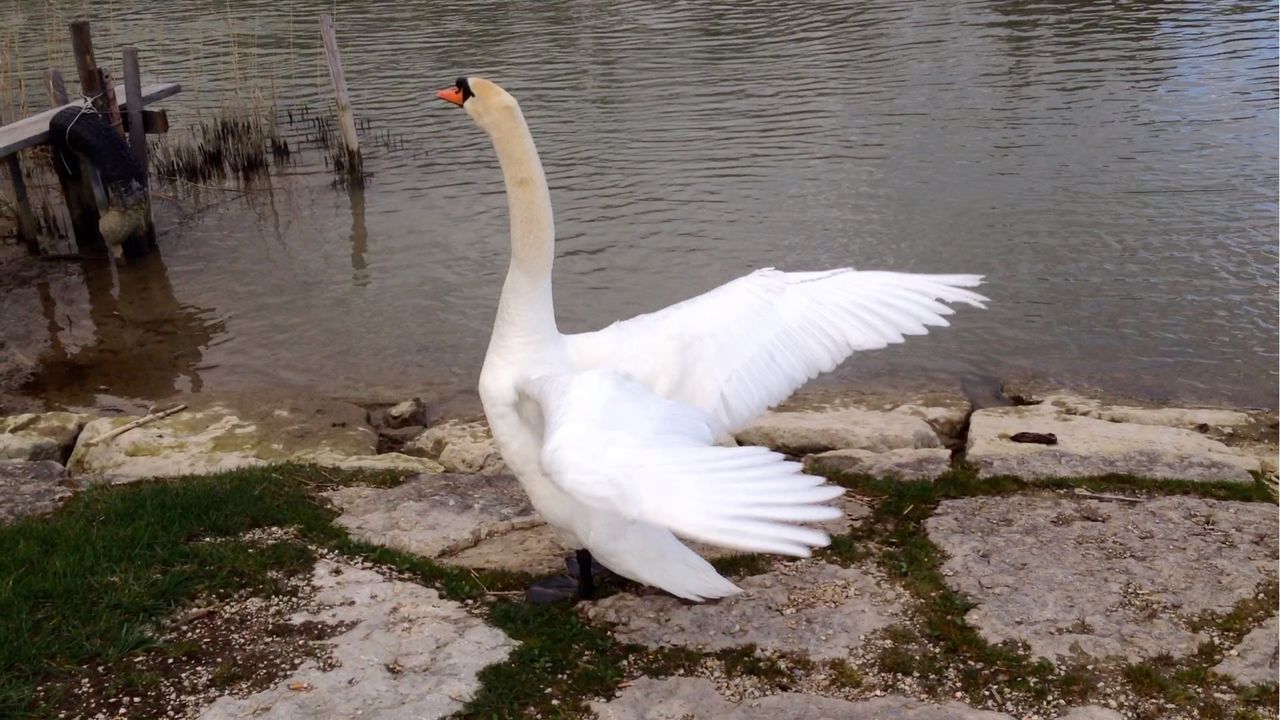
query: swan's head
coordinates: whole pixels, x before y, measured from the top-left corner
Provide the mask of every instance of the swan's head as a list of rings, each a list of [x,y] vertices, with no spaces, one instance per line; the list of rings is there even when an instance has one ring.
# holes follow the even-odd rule
[[[457,79],[455,86],[438,91],[437,97],[465,109],[472,119],[482,128],[491,133],[504,123],[520,117],[519,105],[513,97],[495,83],[480,77],[462,77]]]

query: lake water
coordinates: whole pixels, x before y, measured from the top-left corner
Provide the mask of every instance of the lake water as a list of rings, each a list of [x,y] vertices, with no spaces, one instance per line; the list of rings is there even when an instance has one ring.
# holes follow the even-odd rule
[[[361,194],[336,187],[322,164],[294,163],[265,190],[204,192],[201,204],[158,200],[162,257],[122,271],[55,263],[25,269],[1,289],[8,342],[37,363],[27,390],[64,402],[90,403],[98,393],[153,398],[178,390],[286,387],[349,396],[470,393],[481,362],[507,259],[505,201],[494,152],[465,114],[434,99],[434,91],[466,73],[495,78],[520,99],[548,171],[558,225],[557,298],[561,329],[576,332],[669,304],[764,265],[807,270],[835,266],[987,274],[990,311],[960,311],[952,328],[849,361],[835,380],[870,384],[1034,375],[1135,396],[1275,407],[1277,395],[1277,31],[1274,2],[738,2],[559,1],[534,3],[403,0],[338,7],[338,35],[358,116],[367,119],[369,187]],[[280,107],[326,108],[331,98],[315,20],[329,3],[176,1],[95,4],[91,16],[100,63],[116,68],[121,44],[141,48],[145,76],[183,83],[185,92],[164,104],[176,129],[197,121],[237,88],[269,86]],[[36,86],[51,54],[67,74],[65,22],[81,4],[16,2],[0,9],[22,65],[14,72]]]

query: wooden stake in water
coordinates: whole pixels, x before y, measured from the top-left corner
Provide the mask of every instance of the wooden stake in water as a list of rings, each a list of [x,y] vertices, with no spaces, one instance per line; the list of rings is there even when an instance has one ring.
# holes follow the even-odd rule
[[[73,48],[82,90],[85,96],[92,99],[94,107],[107,118],[108,122],[124,136],[123,124],[114,90],[114,85],[109,76],[96,63],[88,21],[77,21],[70,24]]]
[[[145,133],[142,87],[140,72],[138,50],[133,47],[125,47],[123,51],[123,59],[126,105],[129,120],[128,137],[131,151],[141,170],[147,187],[146,193],[147,203],[144,225],[140,232],[144,251],[154,249],[156,244],[154,224],[150,204],[149,175],[147,144]]]
[[[320,27],[330,74],[334,86],[338,116],[342,139],[347,158],[347,169],[351,183],[363,184],[362,161],[354,118],[336,39],[336,34],[332,15],[322,14],[320,18]]]

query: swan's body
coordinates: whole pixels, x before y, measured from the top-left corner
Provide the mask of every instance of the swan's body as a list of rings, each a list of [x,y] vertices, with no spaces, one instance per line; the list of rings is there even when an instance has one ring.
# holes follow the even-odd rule
[[[733,548],[804,556],[828,542],[826,534],[794,524],[838,517],[839,511],[825,504],[842,492],[767,449],[716,444],[821,372],[829,371],[854,351],[879,348],[943,324],[951,310],[938,300],[981,305],[985,298],[963,288],[979,284],[978,275],[938,276],[840,270],[798,273],[761,270],[682,303],[590,333],[563,336],[557,329],[552,301],[553,219],[545,175],[517,101],[495,84],[472,77],[439,95],[463,107],[491,138],[501,164],[509,202],[512,254],[479,384],[480,395],[496,444],[538,511],[574,548],[585,548],[612,571],[691,600],[723,597],[739,590],[678,539],[676,534]]]

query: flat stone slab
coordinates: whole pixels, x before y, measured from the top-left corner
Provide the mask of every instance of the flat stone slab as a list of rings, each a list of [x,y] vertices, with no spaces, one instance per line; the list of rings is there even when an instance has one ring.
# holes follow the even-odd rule
[[[516,527],[508,532],[490,536],[456,553],[437,557],[440,562],[475,569],[502,570],[542,575],[564,574],[566,570],[565,561],[567,550],[555,529],[543,523],[529,527]]]
[[[30,460],[34,461],[49,460],[61,463],[70,453],[77,437],[87,422],[93,419],[89,415],[66,412],[49,412],[22,414],[0,418],[0,459]]]
[[[488,476],[453,474],[417,475],[392,488],[344,487],[324,494],[342,512],[335,522],[359,539],[431,558],[457,554],[474,547],[487,538],[540,524],[523,490],[515,479],[509,476]]]
[[[346,631],[324,642],[333,649],[324,667],[312,660],[305,661],[294,673],[267,690],[242,698],[221,697],[199,715],[202,720],[256,719],[277,720],[289,719],[344,720],[358,717],[399,720],[444,718],[460,710],[480,686],[476,673],[488,665],[505,661],[516,644],[505,634],[467,613],[459,603],[439,598],[438,592],[412,583],[390,580],[375,572],[322,559],[312,573],[318,607],[294,615],[290,622],[348,626]]]
[[[774,411],[764,413],[735,435],[739,443],[765,446],[791,455],[800,456],[836,450],[855,449],[878,453],[902,449],[936,448],[956,440],[970,409],[969,402],[957,392],[859,393],[840,388],[800,393]]]
[[[1121,658],[1133,662],[1165,653],[1184,657],[1209,637],[1190,628],[1191,621],[1207,613],[1224,614],[1239,602],[1254,595],[1260,584],[1277,579],[1277,506],[1269,504],[1216,501],[1186,496],[1172,496],[1134,502],[1110,502],[1053,495],[1021,495],[1010,497],[982,497],[943,501],[927,524],[928,536],[949,556],[941,569],[948,585],[978,603],[965,617],[991,642],[1026,642],[1034,655],[1056,661],[1082,655],[1091,658]]]
[[[1103,475],[1117,473],[1165,479],[1253,481],[1250,473],[1262,470],[1262,464],[1256,455],[1234,447],[1196,431],[1164,424],[1115,421],[1076,413],[1086,411],[1109,417],[1105,408],[1081,408],[1060,399],[1033,405],[983,409],[972,414],[965,460],[977,468],[980,476],[1013,475],[1029,479]],[[1053,445],[1013,442],[1012,437],[1023,432],[1054,434],[1058,442]]]
[[[925,419],[911,413],[887,412],[851,407],[829,409],[764,413],[735,435],[739,444],[764,446],[790,455],[799,456],[841,449],[854,449],[882,452],[898,449],[938,448],[943,442]]]
[[[611,701],[590,703],[600,720],[778,720],[783,718],[794,720],[1014,720],[1011,715],[975,709],[958,702],[935,704],[899,696],[890,696],[858,701],[851,701],[799,693],[786,693],[734,703],[724,698],[709,679],[674,677],[665,679],[639,678]]]
[[[1246,635],[1240,644],[1231,650],[1223,661],[1212,669],[1216,672],[1228,676],[1238,683],[1245,686],[1260,684],[1276,684],[1280,669],[1280,625],[1277,620],[1277,616],[1273,616]]]
[[[54,461],[0,460],[0,523],[6,523],[22,517],[50,512],[60,506],[73,492],[63,484],[68,478],[65,468]]]
[[[100,442],[95,439],[137,418],[131,417],[101,418],[85,425],[67,466],[72,472],[105,477],[118,482],[150,477],[200,474],[274,462],[295,461],[342,467],[405,469],[422,472],[438,471],[440,466],[433,461],[400,455],[384,456],[376,454],[376,433],[365,422],[365,411],[353,404],[318,399],[281,397],[193,400],[189,409]]]
[[[808,456],[804,459],[805,469],[814,472],[844,472],[911,481],[920,480],[933,480],[951,469],[951,452],[944,448],[901,449],[878,453],[859,449],[835,450]]]
[[[818,661],[845,658],[862,643],[867,634],[891,625],[902,612],[904,596],[869,566],[847,568],[812,560],[784,564],[772,572],[747,578],[737,583],[745,592],[713,603],[690,605],[670,596],[621,593],[601,600],[584,609],[589,620],[613,624],[613,633],[619,641],[639,643],[649,647],[684,646],[708,651],[752,645],[770,652],[798,652]]]

